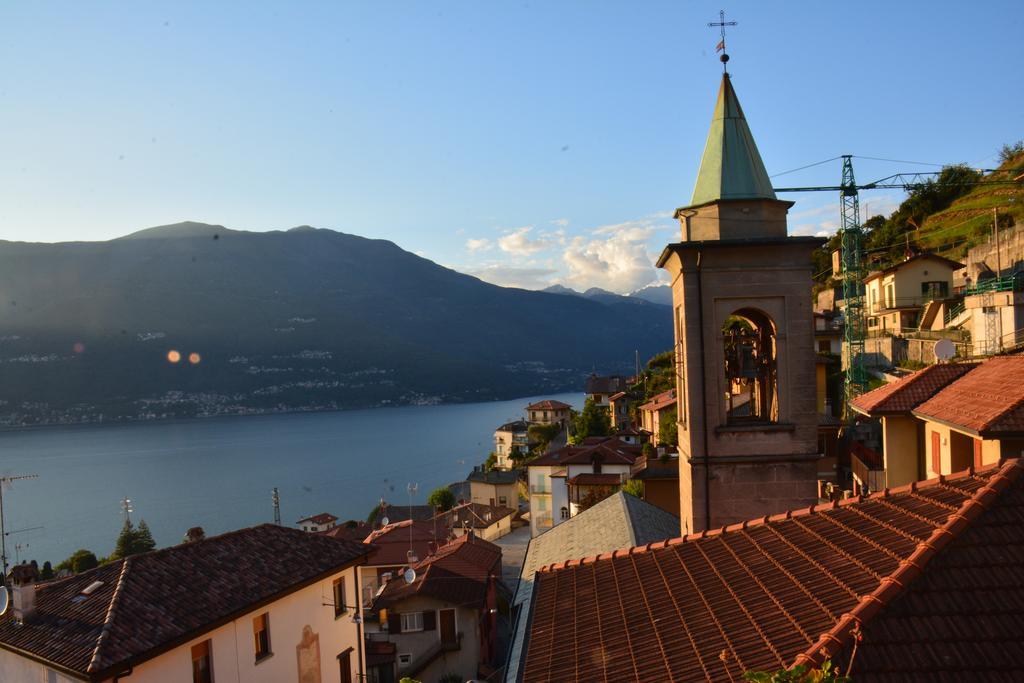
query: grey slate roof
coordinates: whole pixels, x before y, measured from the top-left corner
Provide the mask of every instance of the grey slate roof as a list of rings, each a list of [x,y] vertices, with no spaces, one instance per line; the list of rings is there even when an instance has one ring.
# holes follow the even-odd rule
[[[475,469],[467,476],[466,481],[490,484],[497,484],[501,485],[514,484],[519,480],[519,470],[499,470],[495,469],[487,471],[483,471],[479,469]]]
[[[513,604],[519,607],[510,645],[506,681],[517,681],[533,590],[533,577],[537,570],[546,565],[594,555],[680,536],[680,518],[627,493],[618,492],[590,508],[567,520],[531,540],[527,552]]]

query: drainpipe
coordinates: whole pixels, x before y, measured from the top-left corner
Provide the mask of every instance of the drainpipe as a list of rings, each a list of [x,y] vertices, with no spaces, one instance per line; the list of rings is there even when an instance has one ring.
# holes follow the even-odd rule
[[[710,529],[710,516],[711,512],[710,497],[710,466],[708,449],[710,441],[710,432],[708,423],[707,400],[706,362],[703,299],[702,266],[702,252],[698,250],[696,265],[698,300],[698,318],[700,333],[700,350],[702,361],[701,387],[702,391],[702,398],[701,402],[704,437],[704,450],[705,520],[705,530]]]

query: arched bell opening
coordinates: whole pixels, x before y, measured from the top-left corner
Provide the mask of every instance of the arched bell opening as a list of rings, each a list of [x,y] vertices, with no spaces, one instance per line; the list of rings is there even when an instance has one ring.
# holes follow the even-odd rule
[[[778,405],[776,328],[770,316],[760,310],[751,308],[740,308],[728,317],[722,327],[722,336],[724,351],[726,388],[724,397],[727,422],[731,424],[777,422],[779,414]]]

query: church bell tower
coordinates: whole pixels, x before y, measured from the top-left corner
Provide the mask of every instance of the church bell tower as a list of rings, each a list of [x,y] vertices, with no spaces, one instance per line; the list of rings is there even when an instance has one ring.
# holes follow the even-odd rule
[[[681,520],[684,535],[812,504],[817,500],[818,459],[815,364],[811,299],[812,251],[824,241],[816,237],[787,237],[787,213],[793,203],[777,199],[728,74],[724,73],[691,202],[674,213],[681,226],[680,241],[666,245],[656,265],[670,273],[672,283],[677,379]]]

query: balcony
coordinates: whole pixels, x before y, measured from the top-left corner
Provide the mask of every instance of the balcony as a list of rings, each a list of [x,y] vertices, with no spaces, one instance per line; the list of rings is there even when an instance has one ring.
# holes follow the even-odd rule
[[[886,481],[884,459],[881,454],[859,442],[853,441],[850,448],[851,469],[858,488],[857,493],[865,493],[865,489],[872,492],[884,489]]]
[[[542,495],[547,494],[551,494],[552,491],[549,483],[539,485],[537,484],[530,484],[530,493]]]

